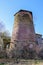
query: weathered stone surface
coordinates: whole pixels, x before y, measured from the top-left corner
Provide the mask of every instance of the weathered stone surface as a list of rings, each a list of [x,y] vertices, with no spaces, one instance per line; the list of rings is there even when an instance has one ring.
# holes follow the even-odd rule
[[[15,17],[13,29],[11,41],[10,48],[10,50],[14,49],[13,50],[15,49],[20,50],[25,46],[31,43],[33,43],[34,46],[35,40],[35,32],[33,23],[33,19],[32,15],[33,17],[32,12],[24,10],[20,10],[19,12],[15,14]]]

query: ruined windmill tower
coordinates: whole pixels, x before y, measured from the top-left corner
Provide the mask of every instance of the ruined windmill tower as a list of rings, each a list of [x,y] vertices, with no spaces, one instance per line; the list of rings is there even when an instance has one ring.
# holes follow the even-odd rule
[[[30,49],[32,47],[32,43],[34,45],[35,42],[35,30],[34,30],[34,25],[33,25],[33,16],[31,11],[27,11],[27,10],[21,10],[16,13],[14,16],[15,16],[15,19],[14,19],[13,32],[12,32],[12,38],[11,38],[10,48],[12,50],[18,49],[20,51],[25,46],[30,45]],[[30,44],[31,44],[31,45]],[[19,53],[20,54],[20,53]]]

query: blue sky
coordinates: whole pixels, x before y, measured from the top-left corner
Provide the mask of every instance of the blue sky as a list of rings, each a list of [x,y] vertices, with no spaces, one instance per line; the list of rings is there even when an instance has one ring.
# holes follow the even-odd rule
[[[13,25],[14,21],[14,14],[21,9],[25,9],[33,12],[33,19],[34,23],[35,31],[36,32],[43,35],[43,0],[0,0],[0,21],[3,21],[5,25],[7,30],[10,30],[8,31],[12,34]]]

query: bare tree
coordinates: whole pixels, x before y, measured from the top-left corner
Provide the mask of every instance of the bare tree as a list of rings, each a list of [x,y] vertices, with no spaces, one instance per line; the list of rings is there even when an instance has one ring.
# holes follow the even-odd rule
[[[6,30],[6,28],[3,22],[1,20],[0,25],[0,36],[3,40],[4,47],[6,47],[6,44],[10,43],[10,34],[8,30]]]
[[[0,32],[6,31],[5,30],[5,26],[3,22],[1,20],[0,25]]]

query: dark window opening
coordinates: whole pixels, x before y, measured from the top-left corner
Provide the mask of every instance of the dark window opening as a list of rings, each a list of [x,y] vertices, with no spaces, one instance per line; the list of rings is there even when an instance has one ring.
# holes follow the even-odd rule
[[[16,47],[17,47],[16,43],[15,46]]]
[[[38,41],[36,41],[37,46],[38,45]]]

